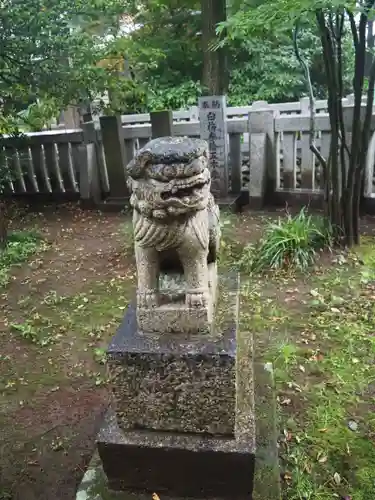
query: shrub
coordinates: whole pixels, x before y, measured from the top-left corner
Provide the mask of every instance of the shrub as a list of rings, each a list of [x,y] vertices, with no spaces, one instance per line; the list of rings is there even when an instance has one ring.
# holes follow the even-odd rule
[[[291,267],[301,270],[305,270],[310,265],[314,262],[317,251],[326,248],[330,248],[332,240],[332,229],[327,220],[321,217],[309,215],[304,207],[296,216],[292,216],[288,211],[285,218],[279,218],[277,222],[269,223],[265,231],[265,235],[257,246],[250,245],[245,248],[240,261],[240,266],[254,272],[258,272],[268,269],[283,269]]]

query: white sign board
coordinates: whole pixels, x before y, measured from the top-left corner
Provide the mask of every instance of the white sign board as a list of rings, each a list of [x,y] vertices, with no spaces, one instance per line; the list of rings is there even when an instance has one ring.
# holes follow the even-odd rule
[[[228,151],[227,138],[226,115],[226,96],[206,96],[199,99],[200,138],[207,141],[209,146],[211,181],[211,190],[214,196],[225,198],[228,194]]]

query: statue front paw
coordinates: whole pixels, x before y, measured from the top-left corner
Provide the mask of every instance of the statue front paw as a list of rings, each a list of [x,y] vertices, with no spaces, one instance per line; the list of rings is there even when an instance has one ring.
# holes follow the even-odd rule
[[[186,292],[186,298],[185,302],[187,307],[190,308],[198,308],[207,307],[209,300],[209,294],[208,290],[199,290],[195,291],[194,290]]]
[[[159,306],[158,293],[157,291],[153,291],[139,292],[138,290],[137,295],[137,306],[140,308],[153,308]]]

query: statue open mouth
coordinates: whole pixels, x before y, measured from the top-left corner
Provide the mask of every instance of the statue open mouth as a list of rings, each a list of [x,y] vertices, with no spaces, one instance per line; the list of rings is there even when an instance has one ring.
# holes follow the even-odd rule
[[[180,188],[177,184],[170,190],[161,192],[161,199],[165,201],[173,198],[177,198],[179,199],[187,197],[196,196],[200,196],[204,187],[209,183],[206,181],[202,181],[191,185],[182,185]]]
[[[209,198],[211,180],[207,157],[207,145],[203,140],[173,137],[154,139],[140,151],[128,165],[126,171],[129,186],[132,192],[130,202],[134,209],[146,217],[161,221],[175,217],[186,216],[206,208]]]

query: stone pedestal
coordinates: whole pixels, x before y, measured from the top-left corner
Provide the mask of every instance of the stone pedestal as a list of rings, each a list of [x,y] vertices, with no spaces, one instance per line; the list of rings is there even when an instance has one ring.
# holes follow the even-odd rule
[[[208,335],[170,334],[146,335],[138,330],[135,307],[129,307],[124,320],[108,349],[108,366],[114,397],[114,406],[109,412],[97,440],[99,453],[109,487],[115,490],[146,491],[175,496],[201,498],[252,499],[255,443],[254,407],[251,338],[238,339],[239,282],[236,276],[220,278],[213,327]]]
[[[154,431],[167,431],[229,435],[234,435],[235,409],[235,327],[226,331],[220,340],[196,338],[181,338],[166,334],[159,336],[144,336],[137,329],[135,309],[130,306],[123,324],[108,349],[108,364],[119,426],[124,430],[143,429]]]
[[[153,333],[158,335],[163,334],[178,334],[178,340],[181,334],[200,334],[204,335],[210,332],[213,325],[216,301],[217,281],[217,269],[216,262],[208,264],[209,303],[204,307],[190,309],[186,306],[185,299],[185,294],[187,286],[182,274],[177,279],[175,289],[169,286],[164,289],[161,283],[160,293],[161,305],[153,308],[138,308],[137,315],[139,331],[138,335]],[[168,278],[169,272],[163,276],[164,279]]]
[[[173,496],[207,499],[212,497],[225,499],[248,500],[252,498],[254,467],[254,446],[252,442],[240,443],[236,439],[180,433],[140,431],[121,432],[114,413],[109,413],[98,437],[98,450],[108,482],[109,488],[116,491],[139,491],[157,492],[162,499],[164,493]]]

